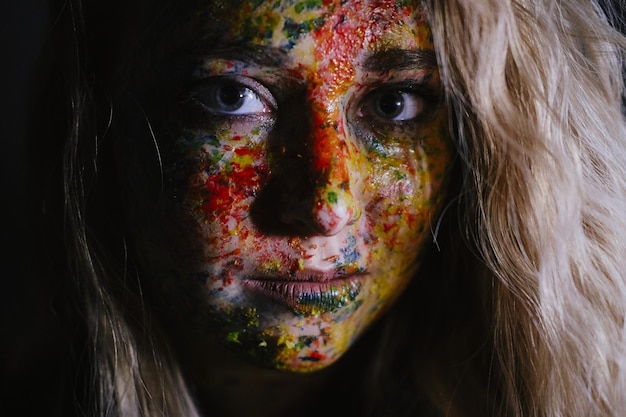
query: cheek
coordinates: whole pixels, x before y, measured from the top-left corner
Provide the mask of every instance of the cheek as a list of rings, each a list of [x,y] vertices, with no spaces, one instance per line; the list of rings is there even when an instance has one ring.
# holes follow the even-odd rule
[[[170,169],[164,173],[171,181],[177,206],[178,217],[190,219],[194,222],[209,246],[217,244],[227,236],[240,232],[236,229],[249,215],[250,206],[267,180],[269,170],[263,144],[263,132],[255,131],[255,133],[225,129],[216,134],[207,135],[200,132],[189,131],[183,133],[172,154]]]
[[[371,187],[372,203],[367,207],[373,219],[375,237],[384,243],[385,248],[399,258],[418,252],[433,223],[444,199],[446,176],[451,159],[451,147],[447,136],[443,137],[437,132],[427,131],[413,147],[405,148],[391,156],[379,157],[376,169],[370,181]]]
[[[198,166],[197,173],[190,178],[188,198],[191,203],[190,209],[197,217],[199,221],[216,222],[224,223],[235,213],[247,207],[260,189],[267,176],[267,167],[264,162],[263,150],[255,149],[241,149],[237,148],[223,153],[217,167]]]
[[[383,244],[385,252],[396,254],[413,253],[418,244],[417,236],[424,230],[428,217],[427,210],[419,207],[426,196],[421,189],[421,184],[417,181],[414,167],[402,160],[399,165],[392,168],[388,166],[386,172],[377,175],[374,183],[376,188],[374,202],[369,208],[370,215],[373,219],[373,233],[377,240]]]

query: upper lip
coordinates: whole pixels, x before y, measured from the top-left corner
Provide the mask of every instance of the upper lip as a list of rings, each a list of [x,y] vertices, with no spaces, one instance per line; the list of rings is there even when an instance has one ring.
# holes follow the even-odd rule
[[[300,270],[286,273],[282,272],[277,272],[273,273],[265,271],[249,275],[248,279],[264,281],[282,281],[291,282],[295,281],[310,282],[329,282],[329,281],[345,279],[354,276],[364,275],[368,272],[364,268],[356,266],[350,266],[337,269],[329,270],[325,271],[307,268]]]

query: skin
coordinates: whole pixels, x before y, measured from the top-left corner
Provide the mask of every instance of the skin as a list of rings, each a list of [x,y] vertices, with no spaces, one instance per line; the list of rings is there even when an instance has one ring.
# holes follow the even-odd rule
[[[419,256],[444,199],[446,178],[453,152],[447,130],[447,113],[438,101],[441,87],[428,26],[422,10],[409,1],[376,0],[360,1],[307,0],[259,1],[213,1],[189,18],[186,25],[193,34],[194,64],[186,91],[167,112],[169,117],[158,130],[158,173],[152,174],[156,160],[130,141],[121,148],[127,162],[120,172],[128,187],[130,233],[148,292],[154,293],[163,314],[193,346],[194,355],[208,356],[214,340],[236,354],[264,367],[300,373],[319,370],[336,362],[371,324],[390,308],[419,270]]]

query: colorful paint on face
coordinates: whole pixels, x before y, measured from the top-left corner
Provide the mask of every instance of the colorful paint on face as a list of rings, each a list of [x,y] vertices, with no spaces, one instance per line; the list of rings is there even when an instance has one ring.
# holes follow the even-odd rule
[[[359,335],[395,301],[419,269],[417,259],[444,197],[446,176],[452,156],[445,109],[439,106],[440,84],[429,30],[422,10],[410,1],[379,0],[217,1],[195,15],[200,50],[219,45],[200,56],[193,77],[194,86],[174,115],[177,123],[161,146],[166,193],[157,201],[146,202],[137,197],[131,209],[134,237],[142,254],[142,265],[162,293],[194,314],[198,323],[210,322],[208,329],[226,344],[262,365],[301,372],[323,368],[340,358]]]

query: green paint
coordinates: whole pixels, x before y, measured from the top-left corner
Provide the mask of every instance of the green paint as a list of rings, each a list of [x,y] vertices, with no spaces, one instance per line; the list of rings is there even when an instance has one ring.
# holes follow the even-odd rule
[[[203,142],[212,146],[216,147],[220,146],[220,142],[216,136],[214,135],[207,135],[203,137]]]
[[[201,131],[185,130],[181,133],[180,140],[187,145],[194,148],[202,146],[207,144],[211,146],[218,147],[220,146],[220,142],[216,135],[212,134],[207,134]]]
[[[222,160],[223,156],[223,153],[217,150],[213,150],[210,155],[209,157],[209,161],[213,164],[215,164]]]
[[[246,327],[258,327],[259,325],[259,319],[258,314],[256,308],[249,308],[242,312],[242,316],[244,319],[246,323]]]
[[[230,160],[226,160],[228,161],[225,161],[222,167],[223,172],[228,176],[228,175],[232,174],[233,170],[232,164]]]
[[[226,337],[227,345],[233,352],[242,354],[253,359],[253,361],[263,367],[277,369],[286,368],[285,364],[276,359],[284,349],[284,344],[279,344],[280,337],[273,334],[268,330],[260,334],[252,332],[234,332],[228,333]]]
[[[395,172],[395,176],[397,181],[401,181],[406,180],[408,179],[408,175],[404,172],[398,170],[396,171]]]
[[[343,310],[341,312],[335,319],[335,322],[339,323],[343,321],[347,318],[362,305],[363,301],[362,300],[358,300],[350,304]]]
[[[335,312],[348,305],[354,304],[360,292],[360,286],[345,285],[331,287],[326,291],[315,293],[305,293],[300,296],[298,310],[309,313],[312,311],[325,312]]]
[[[226,339],[228,342],[235,343],[241,343],[239,339],[239,332],[230,332],[229,334],[228,332]]]
[[[310,32],[315,31],[323,26],[326,20],[324,17],[317,17],[317,18],[306,20],[302,22],[297,22],[290,18],[286,18],[283,27],[283,31],[290,44],[293,46],[296,43],[300,36],[306,34]]]
[[[328,202],[332,204],[336,204],[338,201],[338,197],[336,192],[332,191],[327,193],[327,198]]]
[[[297,341],[295,345],[295,349],[302,350],[309,347],[317,340],[317,336],[299,336]]]
[[[300,13],[305,10],[309,10],[321,7],[323,6],[323,4],[322,0],[306,0],[300,2],[295,5],[294,9],[296,13]]]

